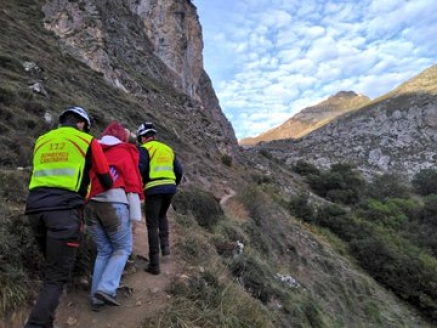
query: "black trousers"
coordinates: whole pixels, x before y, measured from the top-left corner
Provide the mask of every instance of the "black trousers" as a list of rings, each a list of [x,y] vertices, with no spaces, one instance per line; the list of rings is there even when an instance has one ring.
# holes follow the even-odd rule
[[[145,201],[145,211],[147,231],[148,235],[149,255],[150,266],[159,268],[159,254],[160,246],[169,245],[169,225],[167,216],[167,212],[171,204],[173,194],[157,194],[155,195],[147,195]]]
[[[52,328],[55,314],[65,283],[69,280],[77,254],[82,228],[82,209],[70,209],[66,210],[49,211],[37,214],[33,214],[28,216],[30,224],[33,230],[37,243],[45,258],[45,268],[43,285],[36,302],[31,312],[25,328]]]

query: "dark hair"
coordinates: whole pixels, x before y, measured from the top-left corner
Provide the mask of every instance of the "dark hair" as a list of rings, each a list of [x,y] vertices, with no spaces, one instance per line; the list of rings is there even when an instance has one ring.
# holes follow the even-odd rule
[[[68,112],[66,113],[60,117],[60,122],[62,125],[69,124],[76,124],[82,122],[87,123],[85,119],[79,115],[75,113],[71,112]]]

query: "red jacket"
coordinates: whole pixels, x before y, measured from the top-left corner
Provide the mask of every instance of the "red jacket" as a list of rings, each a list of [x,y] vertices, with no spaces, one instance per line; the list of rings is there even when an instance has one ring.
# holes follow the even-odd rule
[[[142,179],[139,170],[139,153],[135,145],[124,142],[110,143],[106,143],[104,138],[100,143],[107,159],[114,182],[112,188],[124,188],[127,193],[132,192],[140,195],[140,199],[144,198],[142,187]],[[91,171],[91,188],[89,198],[108,190],[103,188],[95,175]]]

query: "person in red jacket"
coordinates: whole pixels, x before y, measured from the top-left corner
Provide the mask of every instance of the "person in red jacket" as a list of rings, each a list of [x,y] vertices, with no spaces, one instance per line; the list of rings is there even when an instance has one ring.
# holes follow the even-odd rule
[[[117,306],[121,304],[116,300],[116,294],[125,265],[132,251],[133,243],[131,221],[141,221],[141,209],[140,200],[143,196],[141,176],[139,170],[139,153],[136,146],[127,142],[130,134],[120,123],[113,120],[103,132],[99,142],[108,161],[114,183],[110,190],[105,190],[96,175],[91,175],[91,188],[88,202],[85,209],[85,214],[87,226],[97,247],[97,254],[94,266],[91,290],[91,303],[93,311],[98,311],[102,305],[107,304]]]
[[[83,229],[83,209],[90,180],[90,171],[99,182],[103,190],[110,188],[113,182],[109,171],[109,167],[100,145],[95,138],[88,134],[91,127],[91,120],[85,109],[75,106],[64,110],[59,117],[60,125],[57,129],[52,130],[39,137],[35,144],[33,158],[33,166],[25,212],[27,214],[37,242],[45,258],[45,273],[43,285],[35,304],[24,328],[52,328],[53,324],[55,311],[59,303],[60,296],[74,266],[80,239]]]

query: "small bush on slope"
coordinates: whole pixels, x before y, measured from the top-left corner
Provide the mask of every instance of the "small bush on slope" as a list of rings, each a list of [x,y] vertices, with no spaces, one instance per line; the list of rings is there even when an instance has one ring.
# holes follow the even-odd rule
[[[205,229],[212,230],[217,224],[224,214],[218,201],[211,194],[201,190],[183,190],[178,192],[174,198],[172,203],[176,211],[184,215],[191,214],[193,215],[199,225]]]
[[[423,196],[427,196],[428,195],[437,193],[437,171],[433,169],[423,169],[414,176],[412,180],[412,185],[415,192]]]

